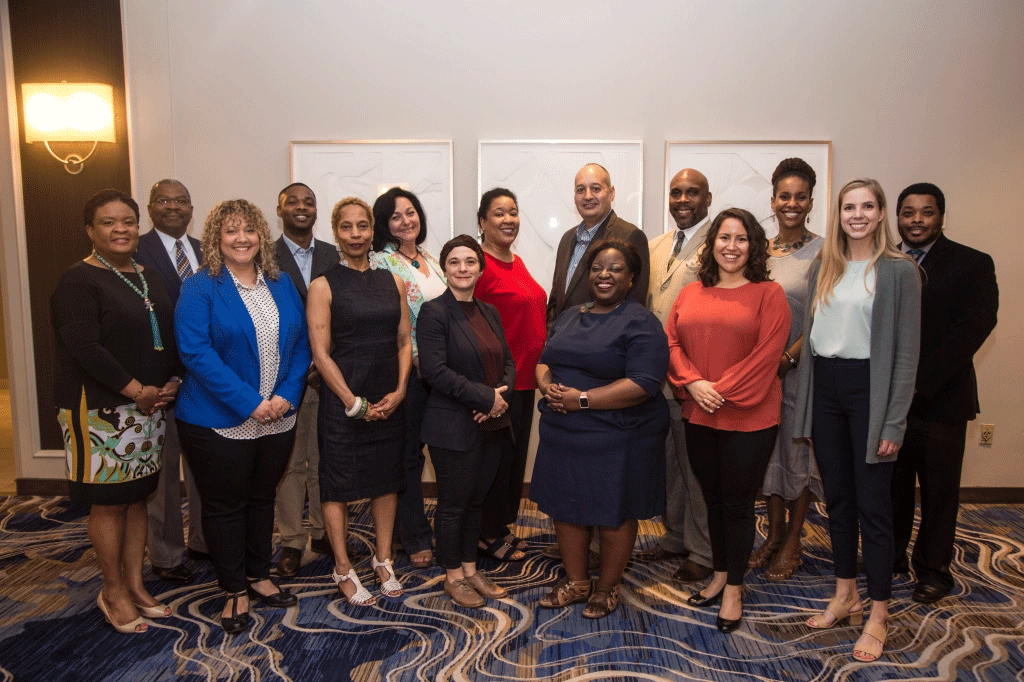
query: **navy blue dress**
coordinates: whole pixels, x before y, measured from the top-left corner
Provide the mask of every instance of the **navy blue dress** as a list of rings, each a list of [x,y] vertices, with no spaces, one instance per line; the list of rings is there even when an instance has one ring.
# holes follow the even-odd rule
[[[665,440],[669,424],[668,407],[661,390],[668,366],[667,337],[658,319],[640,304],[630,299],[604,315],[574,307],[564,312],[556,321],[539,362],[550,367],[553,381],[584,391],[603,386],[627,376],[653,397],[638,405],[618,410],[584,410],[563,414],[553,412],[542,398],[540,402],[539,442],[529,495],[542,511],[556,520],[582,525],[616,527],[626,520],[650,518],[665,513]]]

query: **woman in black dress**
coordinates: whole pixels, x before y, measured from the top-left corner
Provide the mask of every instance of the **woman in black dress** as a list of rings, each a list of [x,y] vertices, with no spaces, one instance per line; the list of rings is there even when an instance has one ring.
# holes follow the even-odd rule
[[[367,203],[353,197],[339,201],[332,212],[332,228],[346,265],[341,263],[310,283],[306,310],[314,362],[327,388],[320,402],[318,421],[321,499],[325,526],[336,559],[332,577],[349,603],[359,606],[371,605],[377,600],[362,585],[347,553],[348,502],[370,498],[377,542],[372,565],[383,596],[398,597],[404,592],[394,573],[391,556],[398,492],[404,484],[402,461],[405,433],[405,410],[398,409],[404,401],[412,360],[409,314],[404,283],[385,269],[371,269],[368,255],[373,239],[373,215]]]
[[[179,379],[173,375],[178,364],[173,328],[173,309],[159,274],[137,266],[132,257],[138,242],[139,206],[128,194],[115,190],[104,190],[87,201],[83,217],[94,253],[69,268],[60,279],[49,303],[56,340],[54,395],[65,445],[71,500],[91,504],[88,527],[104,581],[96,602],[107,620],[121,633],[142,633],[148,628],[141,615],[157,619],[170,616],[170,609],[153,598],[143,585],[142,570],[147,534],[147,497],[156,490],[165,428],[164,408],[177,394]]]
[[[641,275],[642,260],[635,246],[616,240],[607,240],[595,245],[586,260],[592,302],[566,310],[555,322],[536,370],[538,384],[544,398],[541,402],[540,440],[529,494],[541,511],[552,517],[566,575],[539,604],[550,609],[588,600],[583,617],[601,618],[616,608],[620,583],[635,541],[639,520],[665,513],[665,439],[669,424],[668,407],[661,390],[668,363],[668,342],[661,324],[653,314],[628,295],[634,283]],[[586,564],[591,527],[600,527],[601,571],[596,586],[592,586]]]

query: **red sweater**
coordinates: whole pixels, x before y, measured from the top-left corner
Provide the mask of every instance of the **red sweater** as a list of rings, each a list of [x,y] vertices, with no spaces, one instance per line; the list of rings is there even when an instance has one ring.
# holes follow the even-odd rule
[[[544,346],[546,331],[546,311],[547,297],[545,291],[528,272],[522,259],[515,255],[513,263],[506,263],[485,252],[486,266],[475,288],[475,297],[494,306],[498,310],[506,336],[506,340],[516,365],[516,375],[515,390],[528,390],[536,388],[535,369]]]
[[[668,378],[677,396],[682,399],[682,416],[690,422],[722,430],[750,432],[768,428],[779,423],[782,392],[777,370],[789,334],[791,314],[783,288],[776,282],[749,283],[733,289],[705,287],[698,281],[683,288],[673,306],[666,327],[670,351]],[[710,415],[695,403],[685,386],[699,379],[707,379],[725,400],[724,405]]]

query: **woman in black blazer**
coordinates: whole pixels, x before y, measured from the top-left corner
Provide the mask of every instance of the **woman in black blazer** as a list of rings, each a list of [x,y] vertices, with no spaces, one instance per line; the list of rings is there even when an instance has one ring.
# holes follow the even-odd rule
[[[485,598],[504,598],[507,593],[476,570],[477,543],[481,525],[481,506],[493,482],[500,462],[513,445],[505,395],[515,380],[515,364],[506,342],[497,309],[472,297],[485,263],[483,250],[473,238],[463,234],[446,243],[439,258],[448,280],[448,290],[439,297],[424,303],[419,314],[417,329],[420,365],[423,377],[432,389],[421,429],[421,440],[428,444],[438,485],[438,501],[435,516],[436,558],[445,571],[444,592],[460,607],[483,607]]]

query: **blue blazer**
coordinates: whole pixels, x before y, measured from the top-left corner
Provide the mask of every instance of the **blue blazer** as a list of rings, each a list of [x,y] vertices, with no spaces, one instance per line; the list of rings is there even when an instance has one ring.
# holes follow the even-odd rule
[[[223,267],[219,276],[213,276],[205,266],[183,282],[175,313],[175,331],[179,353],[187,371],[177,397],[176,416],[187,423],[208,428],[229,428],[243,424],[264,398],[259,392],[260,368],[255,327],[228,270]],[[306,320],[303,305],[290,278],[282,273],[278,280],[265,279],[278,308],[280,365],[273,394],[283,397],[293,406],[290,416],[299,404],[311,358]]]

